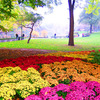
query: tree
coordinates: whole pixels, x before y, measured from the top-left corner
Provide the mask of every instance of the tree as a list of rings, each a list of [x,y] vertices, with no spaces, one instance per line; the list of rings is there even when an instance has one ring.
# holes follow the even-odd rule
[[[74,10],[75,0],[68,0],[69,8],[69,13],[70,19],[70,23],[69,36],[69,41],[68,45],[70,46],[74,46],[74,13],[73,15]]]
[[[94,15],[93,13],[87,14],[85,10],[83,10],[82,13],[81,12],[79,19],[80,17],[79,22],[80,23],[89,24],[90,26],[90,33],[92,33],[93,25],[97,25],[98,24],[100,20],[100,16]]]
[[[23,27],[31,29],[28,41],[27,42],[28,44],[32,36],[33,28],[36,24],[38,25],[43,18],[40,14],[35,13],[31,13],[25,12],[25,21],[29,21],[30,23],[26,25],[22,25]]]

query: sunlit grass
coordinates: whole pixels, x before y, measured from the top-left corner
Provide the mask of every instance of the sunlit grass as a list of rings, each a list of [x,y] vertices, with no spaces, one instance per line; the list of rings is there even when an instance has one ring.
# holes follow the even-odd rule
[[[92,49],[99,50],[100,48],[100,33],[94,33],[89,37],[79,37],[74,39],[75,45],[76,46],[68,46],[68,38],[60,39],[31,39],[29,44],[27,44],[27,40],[16,41],[10,42],[4,42],[0,43],[0,48],[21,48],[36,49],[41,49],[50,50],[65,51],[77,51],[90,50],[94,50]]]

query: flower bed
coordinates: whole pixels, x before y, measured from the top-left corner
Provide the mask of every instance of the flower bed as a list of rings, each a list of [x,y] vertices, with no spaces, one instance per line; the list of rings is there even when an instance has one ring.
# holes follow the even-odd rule
[[[26,98],[28,96],[32,94],[34,94],[38,93],[39,90],[44,87],[50,86],[50,84],[45,80],[40,77],[40,73],[33,68],[28,68],[27,71],[21,70],[21,68],[19,67],[3,67],[5,68],[0,68],[0,100],[3,100],[4,97],[4,100],[12,100],[12,98],[16,95],[17,95],[22,98]]]
[[[33,98],[35,100],[82,100],[100,100],[100,66],[99,61],[98,61],[99,57],[99,53],[97,54],[98,56],[98,59],[95,58],[97,58],[93,53],[92,59],[91,57],[90,59],[88,55],[92,52],[90,51],[82,51],[80,52],[68,52],[70,53],[64,52],[50,53],[42,55],[41,54],[33,56],[25,57],[21,57],[14,59],[7,59],[0,61],[0,100],[16,100],[15,97],[17,97],[18,99],[19,100],[23,100],[25,97],[26,99],[25,100],[33,100],[30,98]],[[91,59],[92,63],[86,62],[89,61],[90,61]],[[97,65],[95,62],[99,62]],[[78,83],[77,84],[77,85],[74,84]],[[91,86],[90,87],[90,88],[87,87]],[[70,88],[70,90],[67,89]],[[20,96],[21,99],[19,99]],[[64,85],[67,84],[69,85]],[[77,86],[77,90],[76,88]]]
[[[58,85],[52,88],[53,87],[46,87],[40,90],[39,95],[32,95],[28,96],[25,100],[34,100],[32,99],[37,100],[100,100],[100,85],[99,83],[94,81],[90,81],[85,83],[84,82],[80,82],[76,81],[76,82],[71,83],[69,87],[69,85],[61,84]]]
[[[96,64],[92,64],[87,62],[75,60],[71,61],[63,62],[59,63],[61,62],[54,62],[54,64],[43,64],[42,67],[39,72],[40,72],[42,77],[47,80],[48,80],[48,82],[52,85],[58,85],[59,83],[60,82],[68,79],[71,81],[69,82],[80,81],[85,81],[83,82],[92,81],[96,81],[100,83],[100,65]]]
[[[47,57],[43,56],[30,56],[28,57],[20,57],[15,59],[11,58],[12,59],[7,59],[0,61],[0,67],[2,68],[8,66],[13,66],[11,67],[19,66],[21,69],[26,70],[27,70],[28,67],[32,67],[36,69],[36,70],[40,68],[40,67],[36,65],[43,64],[47,64],[52,63],[56,61],[60,62],[63,61],[71,61],[75,59],[80,60],[84,60],[80,58],[69,57],[65,57],[59,56],[60,57],[52,56],[45,56]]]

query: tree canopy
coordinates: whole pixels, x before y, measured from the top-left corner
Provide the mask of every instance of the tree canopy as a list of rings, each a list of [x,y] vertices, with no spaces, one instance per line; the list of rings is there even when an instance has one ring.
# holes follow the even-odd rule
[[[85,13],[85,10],[83,10],[80,15],[79,19],[79,23],[81,23],[85,24],[90,25],[90,33],[92,33],[93,24],[94,25],[98,25],[98,24],[100,20],[100,16],[94,15],[93,13],[87,14],[89,13]]]
[[[17,3],[17,1],[18,1],[19,4],[23,3],[28,5],[32,7],[33,8],[35,8],[35,6],[39,7],[37,6],[42,6],[42,7],[46,4],[42,2],[44,1],[41,0],[0,0],[0,22],[4,20],[8,20],[12,17],[16,18],[18,14],[17,13],[13,11],[15,3]],[[5,27],[3,27],[5,26],[1,24],[0,26],[0,30],[5,31],[5,32],[10,31]]]
[[[7,20],[8,20],[12,17],[16,18],[14,17],[16,17],[16,13],[12,11],[14,8],[15,1],[14,3],[15,0],[8,0],[10,1],[6,0],[0,0],[0,21]],[[0,30],[4,31],[8,31],[9,30],[2,25],[0,25]]]
[[[100,2],[100,0],[90,0],[90,5],[89,3],[88,7],[85,8],[87,14],[88,12],[88,14],[93,13],[95,15],[99,15],[99,11],[100,7],[98,5]]]

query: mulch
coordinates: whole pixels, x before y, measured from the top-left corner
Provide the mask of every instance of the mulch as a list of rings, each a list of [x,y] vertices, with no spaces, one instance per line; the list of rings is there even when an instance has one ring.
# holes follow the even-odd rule
[[[54,52],[58,52],[53,50],[48,50],[34,49],[14,49],[16,48],[12,49],[4,48],[0,48],[0,61],[5,59],[16,58],[24,56],[24,57],[32,55],[41,54],[49,53]]]

